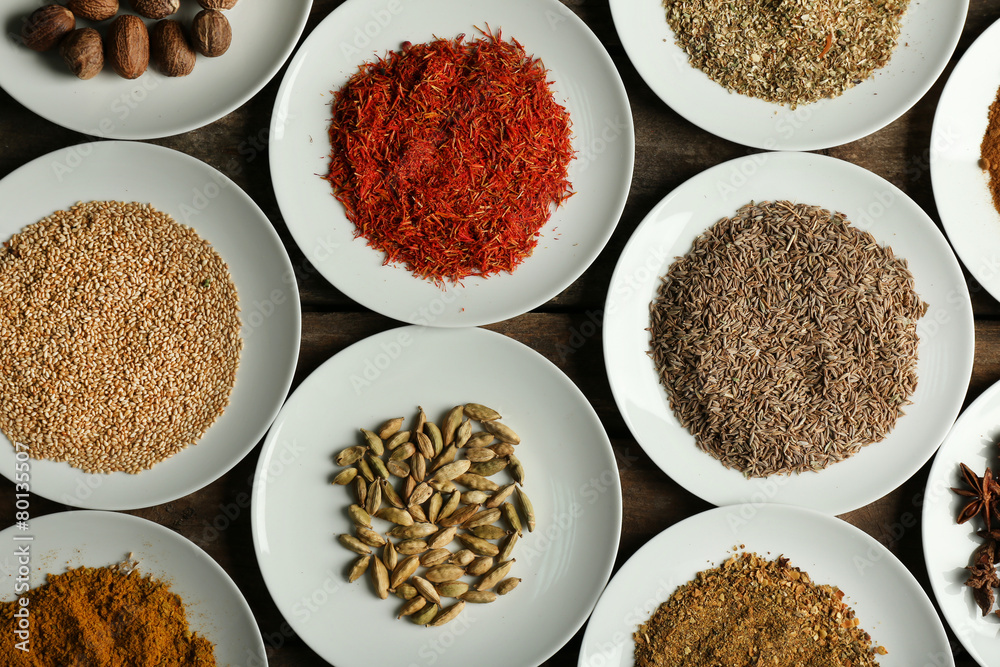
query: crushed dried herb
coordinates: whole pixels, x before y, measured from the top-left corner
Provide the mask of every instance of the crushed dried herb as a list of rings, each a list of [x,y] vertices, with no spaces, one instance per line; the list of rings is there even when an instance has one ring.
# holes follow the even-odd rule
[[[439,39],[423,44],[408,44],[375,62],[365,63],[334,96],[329,134],[332,148],[328,179],[355,227],[355,234],[386,254],[384,263],[401,263],[418,276],[439,283],[512,271],[536,247],[539,232],[555,207],[572,194],[567,168],[573,155],[569,117],[566,109],[554,100],[543,62],[526,54],[520,42],[501,40],[501,33],[485,31],[481,39]]]
[[[674,33],[676,42],[688,55],[690,64],[732,92],[792,106],[837,96],[866,79],[888,62],[898,42],[900,22],[910,0],[663,0],[667,20]]]
[[[11,629],[17,627],[15,614],[21,607],[18,600],[0,603],[0,626],[8,630],[0,634],[0,663],[12,667],[63,667],[71,665],[98,665],[105,667],[215,667],[214,647],[207,639],[189,630],[183,601],[162,582],[139,574],[131,562],[110,567],[70,569],[62,574],[48,574],[46,583],[26,593],[30,615],[30,639],[27,652],[15,647],[18,640]]]
[[[888,653],[884,647],[873,645],[870,635],[862,629],[852,609],[843,602],[844,593],[834,586],[814,584],[806,572],[791,566],[784,557],[769,561],[751,552],[743,552],[727,560],[722,566],[699,572],[693,580],[679,587],[634,634],[636,667],[748,667],[762,665],[781,667],[872,667],[878,665],[876,656]]]
[[[728,466],[752,477],[822,469],[887,436],[917,385],[917,321],[928,309],[916,293],[905,261],[848,222],[844,215],[814,206],[778,201],[744,205],[733,218],[723,218],[695,240],[689,253],[672,264],[651,307],[651,354],[673,410],[682,425],[695,436],[698,446]]]

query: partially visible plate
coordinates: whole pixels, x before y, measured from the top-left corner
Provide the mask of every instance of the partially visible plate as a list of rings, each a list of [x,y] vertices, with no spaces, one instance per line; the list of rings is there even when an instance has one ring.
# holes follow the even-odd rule
[[[989,176],[979,165],[981,143],[987,128],[989,111],[1000,87],[1000,69],[996,65],[1000,57],[1000,20],[985,31],[965,53],[951,74],[938,103],[931,135],[930,152],[931,175],[936,205],[945,230],[957,254],[973,277],[996,299],[1000,299],[1000,216],[994,206],[989,188]]]
[[[982,541],[974,533],[983,527],[978,518],[961,525],[955,522],[966,500],[951,491],[951,487],[965,488],[959,463],[964,463],[980,476],[988,466],[995,471],[1000,468],[1000,384],[996,383],[977,398],[961,415],[943,443],[931,467],[922,503],[922,532],[924,557],[932,590],[946,621],[971,656],[984,667],[1000,667],[1000,618],[992,614],[984,618],[973,599],[972,591],[964,585],[968,574],[964,568],[972,563],[972,553]]]
[[[9,547],[0,561],[3,583],[0,599],[13,601],[19,562],[12,552],[16,546],[27,546],[31,552],[29,582],[31,589],[44,584],[46,574],[61,574],[70,568],[111,566],[126,560],[130,553],[139,564],[138,572],[166,583],[183,601],[190,628],[215,644],[215,659],[219,665],[266,667],[267,661],[263,642],[254,617],[244,597],[230,577],[208,554],[188,540],[167,528],[141,518],[125,514],[95,511],[69,511],[33,518],[27,531],[11,526],[0,533],[0,541]]]
[[[307,258],[329,282],[355,301],[382,314],[409,323],[445,327],[470,326],[499,321],[527,312],[558,294],[580,276],[602,250],[617,225],[630,186],[634,156],[634,130],[628,100],[620,76],[606,50],[589,28],[559,0],[428,0],[387,4],[371,0],[347,0],[317,27],[296,54],[280,87],[272,119],[269,149],[272,178],[278,203],[291,234]],[[537,248],[512,273],[463,280],[463,284],[442,289],[397,265],[382,266],[384,255],[354,237],[354,227],[322,175],[328,172],[331,91],[339,89],[361,64],[398,48],[404,40],[415,43],[465,34],[470,37],[487,26],[521,42],[527,53],[540,58],[550,73],[555,99],[569,110],[576,154],[568,173],[575,194],[558,207],[542,229]]]
[[[689,491],[716,505],[770,502],[797,505],[837,514],[864,506],[902,484],[928,460],[943,439],[960,410],[971,375],[974,345],[973,320],[969,292],[957,261],[940,231],[926,214],[896,186],[857,166],[829,157],[806,153],[764,153],[734,160],[710,168],[678,187],[651,210],[630,239],[613,274],[605,311],[604,348],[607,370],[617,405],[637,441],[660,468]],[[687,254],[695,237],[722,218],[732,216],[745,203],[778,199],[818,206],[844,213],[854,226],[866,231],[907,261],[918,293],[930,308],[918,324],[918,387],[888,438],[863,448],[858,454],[816,473],[746,479],[698,448],[693,437],[676,419],[649,355],[649,305],[656,296],[660,280],[676,257]]]
[[[279,2],[243,1],[225,13],[234,33],[230,49],[220,57],[208,58],[198,54],[194,71],[186,77],[170,79],[151,66],[142,76],[131,81],[118,77],[106,62],[104,70],[91,80],[77,80],[55,51],[38,54],[21,45],[19,36],[23,20],[42,4],[36,0],[7,0],[0,9],[0,22],[8,36],[0,44],[0,87],[33,112],[68,129],[102,138],[149,139],[182,133],[204,126],[230,113],[263,88],[289,56],[303,30],[312,5],[312,0],[283,0]],[[179,12],[169,18],[188,24],[201,7],[194,1],[184,1]],[[98,23],[77,19],[77,27],[94,27],[106,38],[109,21]],[[132,13],[123,0],[120,13]],[[144,20],[150,28],[156,22]]]
[[[229,406],[201,440],[143,473],[88,474],[68,464],[36,459],[31,462],[31,492],[71,506],[95,509],[133,509],[171,501],[208,485],[241,460],[263,436],[287,394],[297,361],[301,324],[298,290],[292,267],[280,239],[265,215],[241,188],[217,170],[186,154],[150,144],[126,142],[95,142],[58,150],[28,163],[0,180],[0,201],[4,202],[0,239],[6,240],[24,227],[79,201],[110,200],[148,202],[208,240],[228,265],[239,296],[244,345]],[[15,457],[0,455],[0,474],[13,480]],[[0,447],[12,453],[10,441],[0,434]]]
[[[443,329],[410,326],[386,331],[354,344],[322,365],[297,388],[282,410],[268,436],[257,467],[252,503],[252,525],[257,558],[269,592],[295,633],[327,661],[340,667],[372,665],[372,650],[385,665],[481,664],[538,665],[557,651],[584,623],[609,577],[616,556],[621,527],[622,499],[617,464],[605,431],[586,397],[558,368],[533,350],[500,334],[477,328]],[[367,577],[349,584],[345,576],[355,557],[337,542],[336,535],[353,531],[346,511],[354,496],[351,488],[331,485],[336,452],[357,442],[359,427],[371,428],[394,416],[406,416],[408,425],[420,405],[435,422],[453,406],[471,401],[493,406],[523,439],[516,452],[526,471],[524,486],[539,517],[535,532],[525,532],[512,553],[517,562],[510,574],[523,580],[516,590],[488,605],[469,604],[457,619],[440,628],[424,628],[396,618],[401,600],[378,600]],[[509,482],[506,471],[495,476]]]
[[[781,505],[740,505],[711,509],[667,528],[640,549],[619,569],[600,599],[588,623],[578,661],[579,667],[631,667],[634,663],[634,642],[631,635],[679,586],[691,580],[697,572],[719,565],[734,553],[734,544],[768,559],[787,556],[790,565],[806,571],[815,583],[833,585],[845,592],[844,603],[851,607],[875,644],[887,648],[888,654],[877,657],[881,667],[947,666],[955,664],[945,631],[928,597],[914,577],[890,551],[866,533],[841,520],[812,511]]]
[[[724,139],[768,150],[812,150],[831,147],[859,139],[884,127],[904,113],[926,93],[947,65],[963,29],[969,4],[968,0],[941,2],[912,0],[902,20],[899,43],[888,64],[868,79],[838,97],[800,106],[795,109],[728,91],[689,64],[687,55],[675,42],[675,36],[667,22],[662,0],[610,0],[615,25],[629,58],[644,80],[663,101],[688,121]]]

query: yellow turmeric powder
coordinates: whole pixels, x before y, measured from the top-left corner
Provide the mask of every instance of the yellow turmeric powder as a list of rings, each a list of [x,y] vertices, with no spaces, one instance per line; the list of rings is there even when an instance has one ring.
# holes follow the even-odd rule
[[[163,583],[127,567],[114,566],[98,568],[77,567],[62,574],[49,574],[45,584],[27,592],[29,616],[29,642],[18,647],[14,630],[17,619],[14,615],[22,606],[17,600],[0,603],[0,664],[11,667],[165,667],[212,667],[216,665],[212,643],[190,631],[182,600]]]

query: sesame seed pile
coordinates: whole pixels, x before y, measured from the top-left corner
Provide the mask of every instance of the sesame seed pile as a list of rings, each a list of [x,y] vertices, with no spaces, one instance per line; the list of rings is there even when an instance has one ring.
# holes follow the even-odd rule
[[[0,429],[11,440],[29,447],[32,458],[64,461],[89,473],[142,472],[198,440],[228,405],[242,348],[238,298],[225,261],[196,232],[147,204],[98,201],[75,204],[23,229],[0,248],[0,402]]]

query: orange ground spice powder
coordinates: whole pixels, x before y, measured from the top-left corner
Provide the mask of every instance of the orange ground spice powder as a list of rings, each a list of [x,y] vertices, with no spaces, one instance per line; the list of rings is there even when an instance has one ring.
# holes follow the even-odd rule
[[[14,615],[21,606],[17,600],[0,604],[0,664],[10,667],[166,667],[212,667],[216,665],[213,645],[203,637],[190,631],[183,602],[166,584],[120,565],[111,567],[71,569],[62,574],[49,574],[45,584],[27,592],[30,625],[28,651],[17,648],[18,637],[13,633],[17,620]]]

